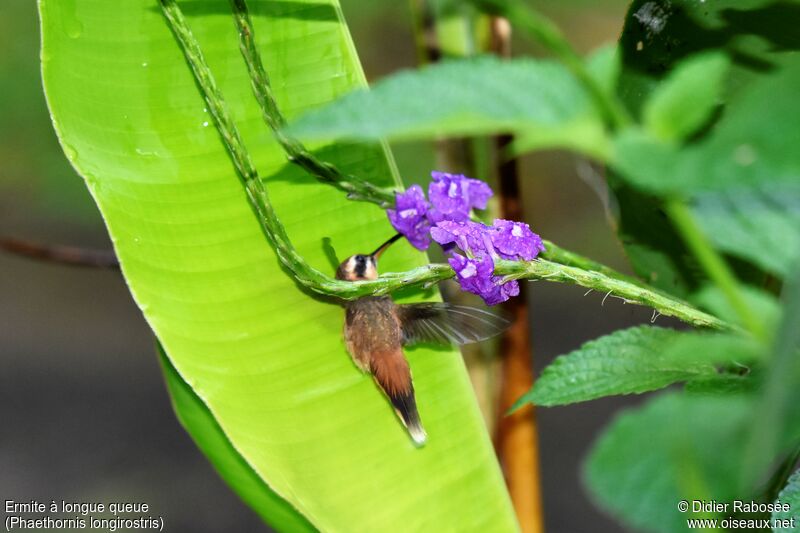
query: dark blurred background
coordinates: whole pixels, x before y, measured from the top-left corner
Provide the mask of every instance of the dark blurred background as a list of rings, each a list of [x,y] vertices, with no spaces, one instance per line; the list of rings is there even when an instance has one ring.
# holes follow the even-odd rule
[[[137,501],[150,503],[153,514],[164,516],[167,531],[266,531],[261,522],[221,481],[174,418],[163,383],[151,335],[120,276],[112,272],[87,270],[38,263],[0,254],[0,500]],[[49,121],[39,74],[39,35],[34,0],[3,0],[0,4],[0,234],[100,248],[110,246],[103,223],[83,183],[63,157]],[[625,271],[630,271],[605,215],[604,202],[595,190],[600,178],[567,153],[547,153],[525,158],[522,164],[526,221],[544,237]],[[538,410],[546,527],[549,532],[618,531],[620,527],[592,506],[581,486],[581,461],[599,430],[622,405],[636,400],[606,399],[576,406]],[[625,326],[649,321],[652,312],[611,299],[574,287],[540,282],[529,284],[536,373],[556,356],[578,347],[582,342]],[[370,81],[417,64],[408,3],[394,0],[341,0]],[[626,3],[617,0],[604,2],[538,2],[539,6],[561,26],[582,53],[616,39],[621,27]],[[395,148],[402,175],[424,182],[434,162],[433,150],[425,144],[407,144]],[[537,52],[515,42],[516,53]]]

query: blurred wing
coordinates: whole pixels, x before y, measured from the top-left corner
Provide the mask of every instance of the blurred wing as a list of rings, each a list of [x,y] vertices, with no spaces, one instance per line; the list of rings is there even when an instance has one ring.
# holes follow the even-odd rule
[[[399,315],[402,325],[404,345],[420,343],[454,344],[461,345],[477,342],[494,336],[500,333],[510,325],[510,321],[500,315],[475,307],[452,305],[444,303],[419,303],[399,305]]]

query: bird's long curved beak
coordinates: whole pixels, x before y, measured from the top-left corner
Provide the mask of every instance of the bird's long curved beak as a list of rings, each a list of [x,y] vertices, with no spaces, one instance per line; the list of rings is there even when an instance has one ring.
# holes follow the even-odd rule
[[[396,234],[384,243],[377,249],[369,255],[372,257],[377,261],[377,260],[389,246],[402,237],[401,233]]]

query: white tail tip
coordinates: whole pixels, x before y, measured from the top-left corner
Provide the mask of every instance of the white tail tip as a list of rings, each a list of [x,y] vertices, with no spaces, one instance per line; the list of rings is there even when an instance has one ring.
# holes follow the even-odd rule
[[[408,428],[408,430],[410,435],[415,443],[420,446],[425,444],[427,440],[427,434],[421,426],[412,426]]]

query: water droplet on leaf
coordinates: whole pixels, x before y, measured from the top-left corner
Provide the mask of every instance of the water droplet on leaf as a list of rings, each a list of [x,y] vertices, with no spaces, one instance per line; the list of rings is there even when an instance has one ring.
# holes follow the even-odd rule
[[[757,154],[755,150],[751,145],[747,144],[743,144],[738,146],[735,150],[734,155],[734,161],[741,166],[750,166],[755,162],[757,158]]]
[[[143,148],[137,147],[134,151],[139,155],[146,157],[156,157],[159,155],[157,151],[149,150]]]
[[[66,27],[66,32],[68,36],[73,39],[77,39],[82,35],[83,29],[83,24],[79,20],[75,19],[68,19]]]

